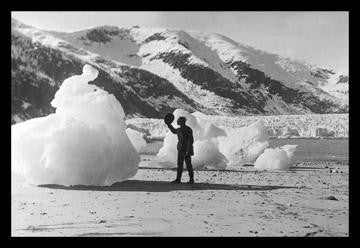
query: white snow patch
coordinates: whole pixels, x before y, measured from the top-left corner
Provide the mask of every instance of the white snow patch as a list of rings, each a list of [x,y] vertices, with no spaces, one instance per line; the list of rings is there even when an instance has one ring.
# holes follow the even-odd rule
[[[99,54],[101,56],[105,58],[125,64],[135,66],[141,66],[141,59],[137,54],[139,49],[139,45],[135,43],[129,33],[128,35],[123,28],[120,28],[116,31],[122,32],[121,36],[117,35],[111,36],[112,40],[105,43],[99,42],[88,42],[86,39],[82,41],[81,37],[85,35],[89,30],[82,31],[63,36],[63,39],[68,40],[73,46],[80,47],[89,51],[95,54]]]
[[[32,105],[30,103],[23,100],[22,102],[24,102],[22,104],[22,108],[25,110]]]
[[[18,27],[15,29],[26,36],[31,37],[33,42],[35,43],[38,42],[45,46],[54,47],[58,47],[58,44],[64,40],[62,40],[57,38],[51,35],[50,35],[43,31],[39,29],[31,27]]]
[[[328,83],[321,85],[320,88],[325,91],[340,99],[342,105],[348,105],[349,103],[349,83],[338,83],[340,75],[341,76],[346,76],[348,75],[341,72],[339,72],[332,75],[331,74],[329,78],[327,81]]]
[[[20,117],[18,116],[20,115],[15,114],[13,115],[12,116],[12,120],[16,123],[21,123],[19,122],[25,121]]]

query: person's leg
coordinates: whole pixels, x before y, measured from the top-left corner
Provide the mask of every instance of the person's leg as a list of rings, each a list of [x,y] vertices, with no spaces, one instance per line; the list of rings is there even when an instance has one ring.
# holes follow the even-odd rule
[[[183,170],[184,158],[184,154],[183,154],[180,152],[178,152],[177,167],[177,173],[176,180],[174,181],[178,182],[181,182],[181,179]]]
[[[194,181],[194,175],[193,168],[191,162],[191,156],[185,156],[185,159],[186,167],[188,171],[190,180],[189,183],[193,183]]]

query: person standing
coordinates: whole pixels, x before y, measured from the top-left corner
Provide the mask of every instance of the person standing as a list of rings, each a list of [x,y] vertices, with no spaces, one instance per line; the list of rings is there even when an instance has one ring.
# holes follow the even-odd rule
[[[183,165],[185,160],[186,167],[188,171],[190,179],[188,183],[190,184],[194,184],[194,177],[193,168],[191,162],[191,158],[194,154],[193,147],[193,133],[190,127],[186,125],[186,118],[182,116],[178,118],[177,123],[180,127],[176,129],[172,126],[171,122],[165,122],[172,133],[177,134],[178,138],[177,151],[178,149],[177,168],[177,175],[175,180],[170,183],[181,183],[181,178],[183,170]]]

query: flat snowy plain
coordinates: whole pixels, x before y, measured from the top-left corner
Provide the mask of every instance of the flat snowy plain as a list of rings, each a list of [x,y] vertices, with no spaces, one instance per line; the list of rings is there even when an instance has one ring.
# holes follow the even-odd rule
[[[256,171],[253,166],[242,166],[235,170],[219,170],[195,171],[196,185],[174,185],[167,183],[175,178],[176,171],[169,169],[146,168],[146,165],[162,145],[162,141],[153,141],[140,151],[142,160],[137,174],[129,180],[109,186],[76,186],[66,187],[58,185],[34,186],[25,183],[15,176],[12,177],[12,236],[349,236],[349,190],[348,139],[301,139],[270,139],[270,148],[285,144],[298,144],[294,159],[294,163],[290,171]],[[183,174],[183,182],[188,181],[186,169]]]

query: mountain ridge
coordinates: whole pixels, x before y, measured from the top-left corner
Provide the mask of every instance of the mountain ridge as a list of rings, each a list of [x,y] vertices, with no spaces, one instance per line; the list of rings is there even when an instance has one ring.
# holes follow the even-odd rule
[[[189,111],[199,111],[207,114],[232,115],[329,113],[346,113],[348,109],[346,95],[348,84],[344,79],[348,75],[339,75],[332,71],[320,68],[310,69],[308,65],[244,45],[219,34],[205,34],[201,32],[176,30],[161,28],[142,28],[135,26],[128,28],[112,26],[103,26],[69,33],[39,30],[12,19],[12,75],[21,74],[20,61],[14,51],[21,51],[25,63],[33,59],[33,73],[41,75],[54,85],[54,89],[48,93],[45,105],[55,89],[61,85],[63,78],[51,76],[51,71],[44,72],[44,65],[38,57],[30,56],[38,49],[57,54],[55,61],[61,64],[58,60],[73,61],[77,66],[64,68],[64,75],[74,75],[83,64],[89,63],[101,71],[102,79],[107,78],[108,83],[95,82],[116,96],[121,103],[127,116],[160,118],[167,112],[177,108],[183,108]],[[52,111],[51,106],[43,113],[30,113],[19,106],[21,101],[30,102],[28,98],[22,96],[19,78],[14,76],[12,80],[12,88],[17,89],[17,104],[13,103],[13,113],[21,120],[40,116]],[[328,79],[334,74],[342,80],[342,89],[337,91],[335,86],[329,87]],[[132,107],[125,103],[130,98],[137,100]],[[161,88],[169,91],[156,94]],[[28,50],[22,49],[21,46],[28,46]]]

